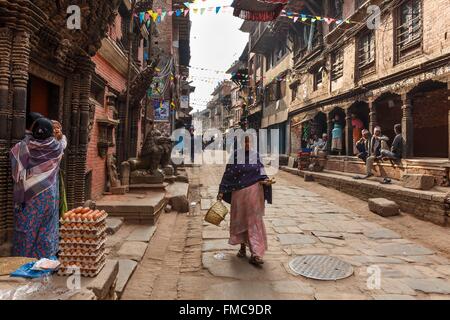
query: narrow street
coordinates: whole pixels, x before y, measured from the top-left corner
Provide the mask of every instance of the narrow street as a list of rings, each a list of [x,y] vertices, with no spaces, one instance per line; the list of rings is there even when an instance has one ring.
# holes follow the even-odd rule
[[[274,187],[274,203],[267,206],[265,220],[269,243],[263,268],[258,269],[250,265],[247,260],[236,258],[237,247],[228,245],[228,225],[224,222],[219,228],[203,222],[203,216],[216,195],[223,168],[219,166],[205,166],[188,168],[191,185],[191,201],[202,200],[203,204],[189,215],[173,213],[163,214],[159,220],[157,230],[142,261],[125,289],[122,299],[318,299],[448,299],[450,295],[450,261],[448,257],[448,230],[404,215],[392,221],[369,213],[365,202],[314,183],[306,183],[297,176],[281,171],[277,176],[277,183]],[[354,274],[347,279],[336,281],[325,281],[313,280],[294,275],[287,264],[295,256],[309,254],[335,256],[353,265]],[[368,280],[374,269],[380,271],[381,281],[379,288],[368,286]],[[412,225],[415,229],[414,235],[410,230]]]

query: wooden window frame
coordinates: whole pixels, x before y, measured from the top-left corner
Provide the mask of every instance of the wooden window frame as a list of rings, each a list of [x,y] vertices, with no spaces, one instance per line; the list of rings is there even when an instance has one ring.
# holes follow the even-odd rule
[[[401,63],[421,54],[423,50],[423,0],[404,0],[395,11],[394,24],[395,28],[394,37],[394,41],[395,63]],[[420,2],[418,7],[419,11],[418,15],[405,22],[402,21],[403,15],[402,10],[407,3],[413,4],[416,1]],[[402,28],[405,28],[405,24],[410,24],[408,31],[402,32]],[[407,36],[413,38],[408,40],[403,40],[402,37],[407,33]],[[413,23],[414,19],[419,21],[416,27]],[[417,35],[414,39],[414,29],[417,28]]]
[[[339,80],[342,76],[343,78],[344,68],[344,51],[342,48],[336,50],[331,53],[331,81]]]

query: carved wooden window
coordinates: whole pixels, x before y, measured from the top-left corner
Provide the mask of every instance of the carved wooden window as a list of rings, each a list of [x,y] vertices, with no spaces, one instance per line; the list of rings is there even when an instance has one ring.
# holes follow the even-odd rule
[[[398,60],[414,52],[421,47],[423,30],[422,9],[422,0],[407,0],[402,3],[398,9],[398,15],[396,31],[396,38],[397,60]]]
[[[372,66],[375,61],[375,35],[373,30],[369,30],[361,34],[358,41],[358,66],[360,70],[367,67]]]
[[[336,80],[342,77],[343,76],[344,58],[343,49],[341,49],[334,51],[331,55],[331,80]]]
[[[315,91],[319,89],[322,85],[323,81],[323,67],[319,67],[313,74],[313,90]]]

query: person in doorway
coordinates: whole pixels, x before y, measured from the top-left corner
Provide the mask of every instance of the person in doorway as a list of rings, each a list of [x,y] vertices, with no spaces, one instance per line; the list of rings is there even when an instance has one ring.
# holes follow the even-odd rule
[[[339,115],[336,115],[334,121],[334,127],[332,131],[332,140],[331,149],[332,151],[337,153],[340,155],[342,151],[343,131],[342,125],[340,124],[340,120]]]
[[[227,165],[221,182],[219,188],[218,200],[223,200],[231,204],[231,210],[230,235],[229,244],[234,245],[240,244],[241,247],[238,253],[238,257],[246,257],[246,247],[248,247],[251,253],[250,263],[258,266],[263,264],[263,258],[264,254],[267,249],[267,235],[263,219],[265,208],[265,201],[272,204],[272,191],[271,182],[265,172],[264,167],[255,148],[251,146],[249,137],[245,138],[245,163],[238,163],[238,147],[236,146],[232,157]]]
[[[384,149],[382,148],[381,152],[381,156],[383,159],[394,160],[396,161],[402,159],[403,145],[402,128],[400,124],[396,124],[394,127],[394,131],[396,135],[394,139],[390,150],[388,149]]]
[[[379,160],[381,156],[381,150],[387,148],[387,143],[389,140],[389,138],[381,135],[381,128],[378,126],[374,128],[374,134],[370,140],[369,151],[369,156],[366,161],[366,176],[363,178],[366,179],[373,176],[372,170],[375,160]]]
[[[32,136],[28,139],[26,138],[14,146],[11,151],[11,166],[14,185],[14,220],[13,255],[40,259],[55,256],[58,251],[59,239],[59,173],[60,163],[68,142],[63,134],[56,130],[57,137],[54,136],[54,122],[45,118],[39,118],[34,123],[32,130]]]
[[[363,129],[361,133],[362,137],[357,141],[355,145],[355,149],[357,150],[357,157],[366,163],[367,159],[369,155],[370,145],[370,133],[367,129]]]
[[[353,136],[353,141],[355,142],[354,149],[354,154],[358,154],[359,152],[360,151],[356,148],[356,144],[362,137],[362,130],[364,129],[364,125],[362,121],[358,118],[356,114],[352,113],[351,116],[352,120]]]

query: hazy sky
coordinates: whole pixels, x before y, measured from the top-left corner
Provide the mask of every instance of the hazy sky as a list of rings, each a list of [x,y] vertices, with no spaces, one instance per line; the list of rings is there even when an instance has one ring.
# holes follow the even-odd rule
[[[195,111],[206,108],[206,101],[210,100],[211,94],[219,81],[228,76],[221,73],[217,73],[214,71],[226,71],[241,54],[248,39],[248,34],[240,31],[239,29],[244,20],[234,17],[232,13],[232,7],[218,13],[206,11],[203,15],[192,13],[192,8],[213,7],[232,4],[232,0],[210,0],[202,1],[198,0],[196,3],[191,5],[191,14],[190,15],[192,23],[191,36],[191,64],[190,75],[193,81],[192,85],[196,87],[195,93],[191,95],[191,104]],[[205,71],[200,70],[196,68],[205,68],[211,70]],[[213,81],[215,83],[207,83]]]

